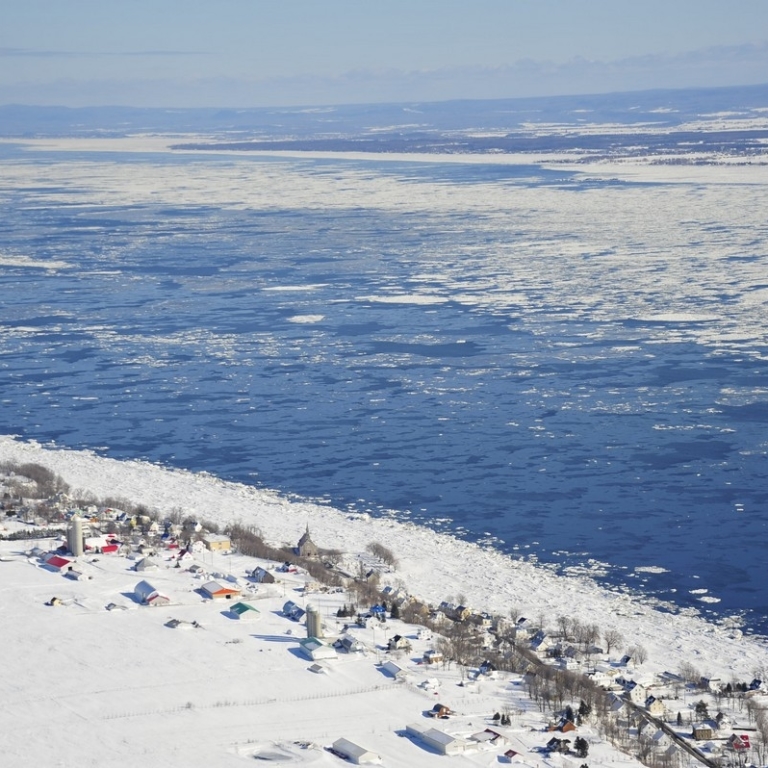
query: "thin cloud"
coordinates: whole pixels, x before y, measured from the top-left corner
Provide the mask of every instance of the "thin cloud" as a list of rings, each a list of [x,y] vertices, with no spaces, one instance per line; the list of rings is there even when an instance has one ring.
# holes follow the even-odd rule
[[[34,58],[67,58],[74,59],[78,58],[121,57],[173,57],[196,56],[209,56],[214,54],[209,51],[187,50],[152,50],[120,51],[76,51],[54,50],[0,47],[0,57],[11,58],[17,57]]]

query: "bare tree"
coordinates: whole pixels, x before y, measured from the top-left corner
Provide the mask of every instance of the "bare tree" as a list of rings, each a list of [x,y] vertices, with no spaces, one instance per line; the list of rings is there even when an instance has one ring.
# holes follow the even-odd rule
[[[681,663],[678,670],[679,674],[687,683],[694,684],[698,684],[701,679],[700,671],[689,662],[686,661]]]
[[[637,645],[632,648],[631,656],[638,665],[642,665],[647,659],[647,651],[643,645]]]
[[[366,548],[370,553],[392,568],[396,568],[398,563],[397,559],[393,553],[389,548],[378,542],[370,542]]]
[[[617,629],[608,629],[603,634],[603,639],[605,643],[607,653],[610,653],[612,649],[620,647],[624,641],[622,634]]]
[[[754,743],[754,748],[760,765],[765,765],[768,761],[768,712],[762,708],[755,715],[755,723],[756,727]]]
[[[557,623],[563,640],[566,640],[569,634],[569,632],[572,626],[572,620],[569,616],[561,615],[557,619]]]

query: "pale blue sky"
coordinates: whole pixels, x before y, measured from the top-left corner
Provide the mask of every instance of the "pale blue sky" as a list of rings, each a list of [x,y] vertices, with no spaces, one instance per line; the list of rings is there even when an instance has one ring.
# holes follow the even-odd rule
[[[0,49],[0,103],[83,105],[186,106],[257,106],[517,96],[768,82],[768,0],[463,0],[388,0],[126,0],[121,4],[104,0],[1,0]]]

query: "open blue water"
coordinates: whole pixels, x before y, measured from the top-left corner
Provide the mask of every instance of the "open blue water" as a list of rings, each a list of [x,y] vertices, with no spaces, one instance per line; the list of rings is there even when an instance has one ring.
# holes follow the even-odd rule
[[[598,578],[721,615],[742,613],[757,631],[768,631],[768,595],[763,574],[768,543],[768,361],[764,331],[721,346],[711,339],[734,298],[768,285],[765,231],[735,230],[727,216],[719,233],[716,212],[703,213],[696,237],[673,237],[669,255],[618,231],[615,251],[606,251],[604,230],[590,247],[590,232],[557,224],[556,200],[587,216],[609,187],[644,200],[654,187],[534,167],[393,163],[125,154],[27,153],[6,144],[2,160],[7,168],[29,168],[28,183],[2,182],[0,274],[0,431],[74,448],[93,448],[115,458],[144,458],[374,513],[394,510],[417,521],[566,568],[591,561],[609,564]],[[315,181],[330,178],[329,197],[305,206],[278,195],[263,207],[223,205],[214,193],[208,203],[162,192],[135,202],[101,201],[86,170],[88,166],[169,168],[180,175],[251,165]],[[444,202],[433,211],[333,198],[345,178],[391,181],[406,199],[410,188],[542,191],[541,213],[525,198],[519,210],[498,215]],[[707,279],[692,277],[691,295],[685,295],[688,269],[701,258]],[[683,294],[674,316],[662,287],[670,283]],[[650,265],[636,275],[629,267],[633,259]],[[58,260],[69,265],[52,271],[40,265]],[[662,285],[649,274],[671,271]],[[702,590],[720,602],[701,603]]]

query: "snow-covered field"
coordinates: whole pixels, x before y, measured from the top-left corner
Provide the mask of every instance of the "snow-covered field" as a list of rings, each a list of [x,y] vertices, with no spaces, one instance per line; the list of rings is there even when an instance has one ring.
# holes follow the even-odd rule
[[[427,677],[422,667],[405,657],[411,684],[395,684],[376,667],[385,637],[382,630],[361,630],[369,654],[328,661],[328,675],[314,675],[296,649],[305,629],[278,614],[285,599],[303,600],[301,577],[289,577],[250,596],[261,612],[260,622],[244,626],[228,617],[225,605],[205,602],[195,590],[200,584],[184,569],[162,569],[145,577],[171,598],[171,605],[156,608],[138,607],[130,594],[142,575],[130,571],[133,561],[106,555],[82,565],[87,580],[73,581],[53,573],[25,554],[26,542],[3,542],[0,548],[1,622],[5,665],[2,702],[7,724],[0,739],[4,765],[123,766],[138,759],[149,768],[162,765],[237,765],[259,753],[280,761],[340,765],[338,758],[317,748],[298,748],[297,743],[327,746],[343,736],[381,755],[385,765],[497,764],[499,750],[446,758],[431,753],[396,733],[413,721],[434,724],[421,714],[437,700],[435,693],[415,687]],[[86,489],[99,496],[122,497],[166,514],[175,509],[225,525],[235,521],[257,526],[274,543],[295,542],[308,524],[317,545],[360,554],[372,540],[386,544],[400,560],[391,582],[432,603],[454,598],[459,590],[473,608],[507,614],[512,607],[554,626],[560,614],[621,631],[627,645],[643,645],[649,653],[641,674],[676,670],[687,661],[709,677],[743,681],[768,668],[768,648],[761,638],[740,638],[738,632],[691,616],[663,613],[639,598],[598,588],[589,578],[559,577],[542,568],[420,527],[282,499],[276,495],[204,475],[168,470],[140,462],[121,462],[78,451],[61,450],[0,437],[0,461],[35,462],[50,468],[76,489]],[[506,707],[517,713],[504,733],[527,765],[561,765],[560,758],[547,758],[532,749],[547,742],[542,716],[523,695],[514,675],[461,688],[457,671],[428,674],[442,678],[438,699],[461,714],[439,725],[454,735],[469,735],[490,726],[487,716]],[[242,576],[255,562],[240,555],[198,555],[208,573]],[[585,727],[583,734],[592,745],[590,764],[632,764]],[[337,595],[309,596],[320,608],[331,635],[338,629],[333,613],[342,598]],[[170,618],[201,623],[202,629],[183,631],[164,626]],[[44,604],[55,595],[65,604],[54,608]],[[104,610],[112,602],[128,606],[128,610]],[[426,645],[414,639],[414,659]],[[390,622],[389,634],[399,631],[397,623]]]

